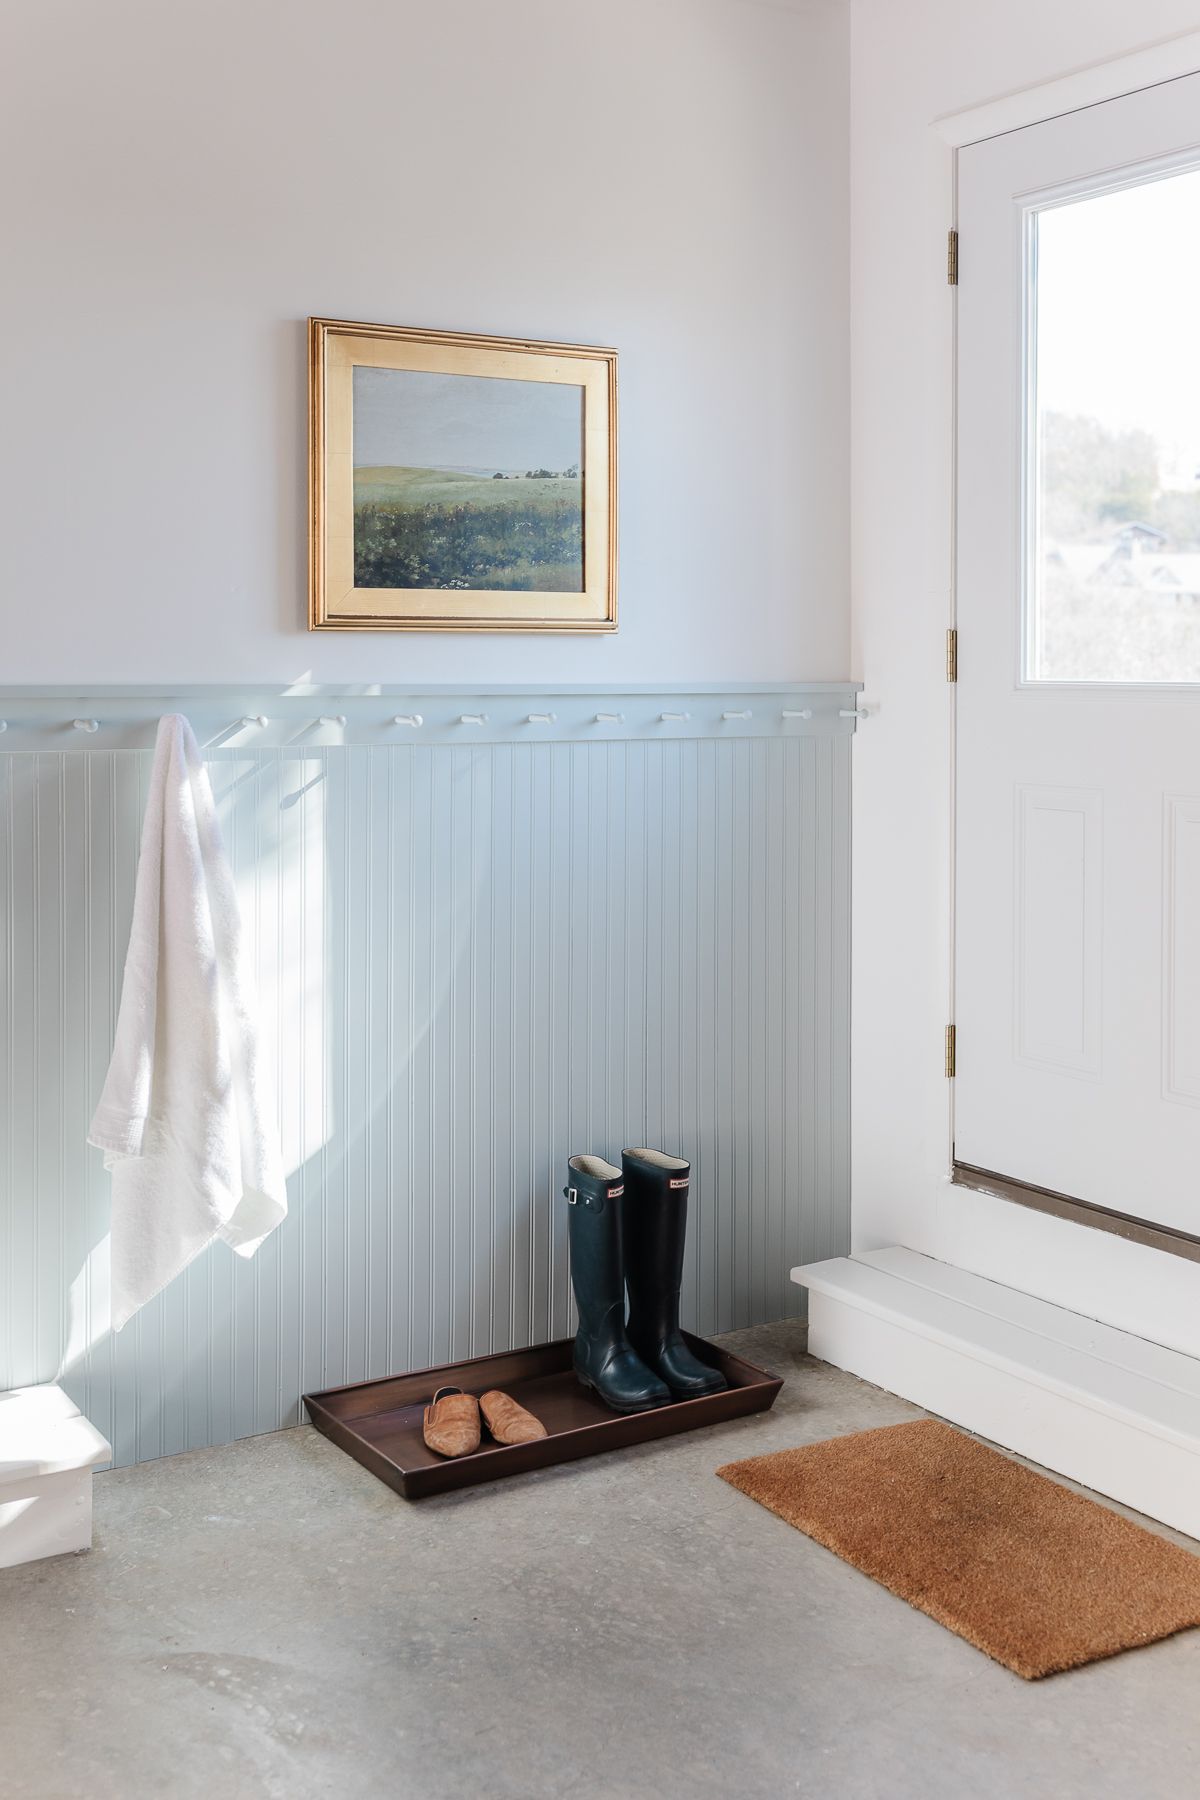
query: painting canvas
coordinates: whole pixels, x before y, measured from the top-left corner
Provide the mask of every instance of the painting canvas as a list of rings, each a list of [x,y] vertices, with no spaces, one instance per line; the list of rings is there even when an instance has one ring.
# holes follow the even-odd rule
[[[353,377],[354,522],[355,585],[361,587],[511,590],[581,592],[583,587],[582,388],[563,384],[356,366]]]
[[[615,352],[584,347],[312,320],[310,324],[311,557],[310,624],[315,628],[355,629],[610,630],[615,628]]]

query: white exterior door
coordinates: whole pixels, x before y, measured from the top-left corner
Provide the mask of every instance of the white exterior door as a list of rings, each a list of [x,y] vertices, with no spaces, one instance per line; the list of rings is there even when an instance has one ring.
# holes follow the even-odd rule
[[[965,148],[959,162],[956,915],[955,1161],[1200,1237],[1200,75],[1165,84]]]

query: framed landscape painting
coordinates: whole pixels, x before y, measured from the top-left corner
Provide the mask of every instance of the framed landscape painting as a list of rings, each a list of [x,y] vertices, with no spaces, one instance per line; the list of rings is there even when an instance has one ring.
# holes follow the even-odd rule
[[[609,349],[310,319],[310,629],[536,631],[611,631],[616,629],[616,353]]]

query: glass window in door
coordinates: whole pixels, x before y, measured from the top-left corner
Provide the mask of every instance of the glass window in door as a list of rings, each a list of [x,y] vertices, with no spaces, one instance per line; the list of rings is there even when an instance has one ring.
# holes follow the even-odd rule
[[[1200,167],[1171,173],[1032,208],[1028,215],[1027,285],[1026,578],[1024,678],[1031,682],[1200,683]]]

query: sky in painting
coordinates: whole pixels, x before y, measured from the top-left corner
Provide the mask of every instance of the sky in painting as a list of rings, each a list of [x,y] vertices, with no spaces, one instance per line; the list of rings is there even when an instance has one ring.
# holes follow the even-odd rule
[[[581,463],[583,387],[566,384],[385,369],[356,366],[353,371],[353,451],[355,467],[392,466],[514,472],[543,467],[556,471]]]

